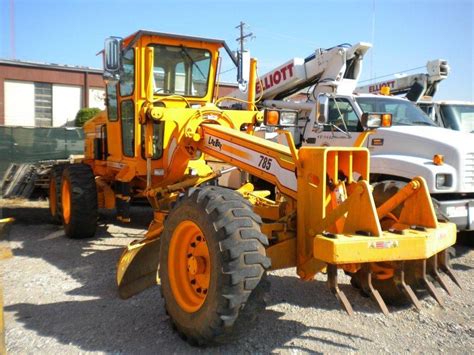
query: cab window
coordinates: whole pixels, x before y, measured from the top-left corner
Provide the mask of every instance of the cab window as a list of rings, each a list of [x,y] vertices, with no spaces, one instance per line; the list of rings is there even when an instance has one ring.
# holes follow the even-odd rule
[[[121,102],[120,110],[121,116],[121,125],[122,135],[123,153],[125,156],[132,157],[134,156],[134,105],[132,100],[126,100]]]
[[[135,66],[134,61],[134,49],[129,49],[123,56],[123,71],[120,78],[120,95],[123,97],[132,95],[134,90],[134,70]]]
[[[359,121],[358,117],[353,108],[351,104],[347,99],[339,98],[331,98],[329,102],[329,106],[328,123],[329,123],[337,127],[343,131],[357,132],[362,130]],[[323,129],[326,131],[331,131],[335,127],[327,126]]]
[[[391,98],[386,98],[379,96],[373,97],[360,97],[356,99],[357,102],[360,106],[363,112],[372,113],[388,113],[392,114],[392,125],[418,125],[435,126],[435,123],[420,109],[414,104],[408,100]]]
[[[202,97],[206,96],[210,71],[211,59],[211,54],[208,50],[192,48],[181,46],[152,45],[154,52],[154,91],[155,95],[169,95],[175,94],[192,97]]]
[[[107,107],[108,119],[111,121],[117,121],[118,117],[117,110],[117,89],[116,84],[107,84],[106,91],[107,89]]]

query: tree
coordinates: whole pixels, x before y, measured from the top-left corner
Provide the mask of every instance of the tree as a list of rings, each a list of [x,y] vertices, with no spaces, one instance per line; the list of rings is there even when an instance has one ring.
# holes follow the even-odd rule
[[[81,108],[76,115],[75,120],[75,126],[79,127],[83,126],[85,122],[92,118],[96,115],[102,111],[98,108]]]

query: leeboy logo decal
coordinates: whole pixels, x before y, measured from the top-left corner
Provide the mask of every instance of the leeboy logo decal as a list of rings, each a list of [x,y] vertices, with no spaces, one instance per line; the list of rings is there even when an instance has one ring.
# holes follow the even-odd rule
[[[219,149],[220,150],[222,150],[222,145],[219,139],[215,139],[211,137],[209,137],[208,142],[208,144]]]

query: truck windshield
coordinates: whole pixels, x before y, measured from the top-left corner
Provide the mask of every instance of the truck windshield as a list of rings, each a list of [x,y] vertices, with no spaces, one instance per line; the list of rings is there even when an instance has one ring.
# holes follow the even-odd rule
[[[441,105],[442,116],[447,126],[452,129],[459,130],[471,133],[474,133],[474,105],[457,105],[445,104]]]
[[[154,91],[155,95],[171,95],[175,94],[192,97],[204,97],[207,93],[211,59],[211,54],[208,50],[192,48],[181,46],[155,45],[150,45],[154,50]]]
[[[376,96],[378,97],[360,97],[356,99],[363,112],[374,113],[392,113],[392,125],[415,125],[436,126],[430,118],[421,110],[412,103],[406,100],[392,99]]]

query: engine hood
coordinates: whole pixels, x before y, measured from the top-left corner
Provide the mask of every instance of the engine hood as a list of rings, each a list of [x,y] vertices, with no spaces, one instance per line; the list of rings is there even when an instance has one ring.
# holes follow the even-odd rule
[[[452,164],[462,156],[468,153],[474,152],[474,139],[473,135],[465,132],[456,131],[439,127],[423,126],[392,126],[394,127],[378,129],[375,134],[369,137],[367,145],[373,155],[382,154],[397,154],[414,156],[431,160],[435,154],[443,154],[447,164]]]

